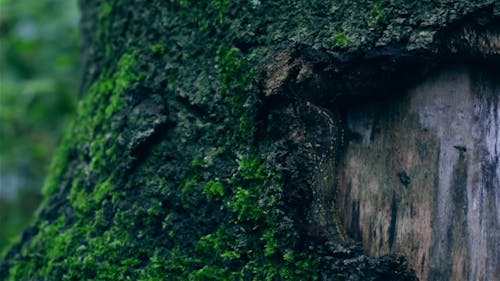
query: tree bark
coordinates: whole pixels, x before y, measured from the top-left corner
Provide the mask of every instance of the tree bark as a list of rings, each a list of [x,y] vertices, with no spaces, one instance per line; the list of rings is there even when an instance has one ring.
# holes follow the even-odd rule
[[[498,219],[500,162],[498,153],[499,133],[499,78],[494,69],[500,64],[500,6],[497,1],[258,1],[195,1],[81,0],[84,69],[78,113],[53,162],[44,189],[46,198],[33,224],[6,253],[0,265],[1,280],[417,280],[455,280],[466,275],[465,280],[494,280],[500,266]],[[438,138],[447,134],[427,133],[438,127],[415,119],[427,107],[425,94],[407,94],[448,65],[473,65],[479,68],[488,90],[474,92],[494,112],[475,123],[492,143],[490,154],[465,154],[471,148],[482,147],[474,142],[450,143]],[[473,176],[483,175],[481,183],[488,196],[480,218],[470,220],[469,199],[475,189],[462,182]],[[444,144],[456,146],[457,155],[451,156],[452,191],[442,196],[441,172]],[[361,122],[380,124],[380,133],[365,136]],[[428,208],[428,212],[405,216],[404,208]],[[479,236],[478,249],[459,245],[474,240],[470,233]],[[382,100],[390,105],[374,112],[368,105]],[[484,266],[473,265],[473,257],[487,254]],[[421,141],[428,149],[400,147]],[[443,113],[432,121],[441,124],[451,117]],[[468,171],[471,163],[489,166]],[[416,160],[407,155],[420,151],[422,156]],[[439,199],[452,201],[445,210]],[[436,230],[445,221],[447,230]],[[393,131],[402,127],[410,133]],[[418,187],[427,192],[419,197]],[[376,162],[381,156],[388,161]]]

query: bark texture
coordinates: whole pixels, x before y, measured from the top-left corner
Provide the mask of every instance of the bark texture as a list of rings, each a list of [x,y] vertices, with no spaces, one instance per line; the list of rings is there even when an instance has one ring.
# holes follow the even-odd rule
[[[478,61],[492,65],[500,63],[500,4],[496,1],[258,1],[81,0],[85,67],[78,116],[63,141],[45,185],[46,200],[33,224],[4,256],[0,266],[0,280],[416,280],[414,269],[423,280],[451,280],[459,273],[485,278],[497,272],[476,273],[498,263],[498,258],[485,267],[467,267],[474,249],[457,246],[468,228],[462,228],[465,189],[458,186],[451,196],[453,203],[443,219],[453,225],[447,246],[427,256],[423,266],[416,262],[413,252],[428,252],[435,242],[430,237],[418,246],[416,238],[404,238],[407,228],[401,226],[400,203],[414,200],[422,207],[434,208],[433,201],[441,195],[416,196],[410,191],[368,189],[383,199],[368,194],[364,185],[341,184],[371,175],[368,169],[379,169],[383,175],[373,175],[380,182],[394,171],[375,165],[357,173],[348,160],[369,161],[350,157],[364,149],[355,136],[358,105],[379,100],[397,101],[408,90],[446,64]],[[424,234],[441,237],[429,215],[406,219]],[[466,175],[468,156],[462,153],[462,144],[457,144],[459,156],[453,177],[460,183]],[[414,185],[414,175],[407,170],[397,171],[403,185]],[[430,146],[437,146],[438,138],[409,127]],[[365,232],[365,221],[383,229],[383,238]],[[387,154],[386,141],[374,138],[375,150]],[[438,166],[435,149],[423,160]],[[498,86],[483,97],[495,100],[498,104]],[[389,218],[376,219],[380,208],[389,210]],[[485,185],[498,196],[498,181]],[[411,267],[407,268],[406,260],[390,253],[409,255]],[[379,201],[373,210],[362,200]],[[498,179],[498,170],[492,169],[489,179]],[[491,126],[499,125],[495,118]],[[455,265],[464,264],[459,271]]]

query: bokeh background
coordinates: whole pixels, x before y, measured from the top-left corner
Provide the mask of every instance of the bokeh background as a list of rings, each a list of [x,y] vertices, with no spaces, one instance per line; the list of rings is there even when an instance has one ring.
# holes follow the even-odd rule
[[[17,238],[25,227],[29,225],[42,199],[41,190],[51,159],[65,129],[73,116],[80,81],[79,20],[79,12],[76,0],[0,0],[0,253],[6,249],[7,245]]]

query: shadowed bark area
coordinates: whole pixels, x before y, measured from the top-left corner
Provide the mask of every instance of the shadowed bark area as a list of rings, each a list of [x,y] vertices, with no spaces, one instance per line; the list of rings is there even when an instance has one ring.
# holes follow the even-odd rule
[[[81,1],[85,67],[78,116],[62,143],[45,185],[46,199],[34,223],[4,256],[0,265],[1,280],[417,280],[403,257],[390,256],[370,257],[365,250],[375,255],[390,253],[370,252],[371,244],[357,244],[355,240],[365,239],[363,228],[353,231],[348,227],[364,221],[365,205],[359,201],[346,209],[338,200],[345,156],[352,142],[345,114],[358,105],[380,99],[395,99],[401,91],[422,80],[444,63],[480,60],[497,64],[500,56],[500,6],[493,1],[238,1],[217,0],[193,1],[93,0]],[[387,199],[393,212],[386,223],[389,247],[399,245],[398,226],[400,194],[391,193]],[[411,177],[401,171],[400,178],[411,186]],[[450,196],[462,203],[463,190]],[[464,176],[462,166],[457,168],[457,180]],[[352,211],[351,221],[346,220],[346,210]]]

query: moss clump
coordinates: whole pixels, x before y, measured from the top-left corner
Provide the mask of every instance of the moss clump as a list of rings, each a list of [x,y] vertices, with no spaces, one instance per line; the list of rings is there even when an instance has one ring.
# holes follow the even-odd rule
[[[214,199],[223,197],[225,193],[225,188],[223,184],[217,179],[213,180],[209,180],[205,185],[204,193],[209,201],[213,200]]]
[[[43,189],[45,196],[49,196],[55,193],[58,189],[58,185],[61,181],[61,177],[68,165],[68,157],[70,157],[70,149],[81,148],[85,146],[89,146],[89,155],[90,161],[88,173],[98,172],[111,164],[110,158],[116,157],[118,145],[108,134],[112,129],[112,122],[113,116],[119,113],[124,108],[123,100],[121,96],[126,89],[130,88],[132,84],[143,78],[145,74],[135,72],[138,63],[135,59],[136,53],[132,53],[123,55],[117,65],[117,69],[114,74],[110,74],[104,73],[90,88],[85,97],[79,104],[76,119],[68,131],[51,165],[50,172]]]
[[[155,54],[160,54],[158,55],[164,54],[166,50],[164,46],[160,44],[155,44],[151,46],[151,51]]]
[[[388,17],[385,10],[384,11],[384,6],[387,4],[385,0],[379,0],[381,1],[375,3],[372,7],[372,12],[371,10],[372,15],[370,19],[368,21],[369,26],[377,26],[377,25],[385,23],[388,19]]]
[[[348,47],[352,42],[349,38],[348,34],[345,32],[342,32],[335,34],[331,41],[333,46],[337,48],[341,48],[344,49]]]

